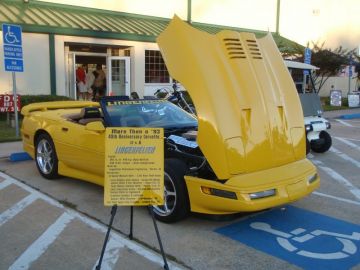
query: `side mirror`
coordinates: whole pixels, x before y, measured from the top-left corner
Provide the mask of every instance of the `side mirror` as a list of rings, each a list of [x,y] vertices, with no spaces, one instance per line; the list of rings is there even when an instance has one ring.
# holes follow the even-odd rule
[[[105,128],[102,122],[100,121],[93,121],[95,122],[91,122],[87,124],[86,124],[85,128],[86,130],[93,131],[101,133],[105,131]]]

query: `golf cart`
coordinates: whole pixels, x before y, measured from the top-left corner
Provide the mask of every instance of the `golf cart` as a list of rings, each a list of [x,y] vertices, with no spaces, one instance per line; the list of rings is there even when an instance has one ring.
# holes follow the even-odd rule
[[[311,150],[318,153],[324,153],[332,146],[332,140],[330,135],[326,130],[331,128],[330,122],[322,117],[322,109],[320,99],[316,91],[314,82],[310,73],[319,68],[312,65],[298,62],[285,60],[285,63],[293,79],[300,98],[304,116],[306,135],[306,153],[308,154]]]

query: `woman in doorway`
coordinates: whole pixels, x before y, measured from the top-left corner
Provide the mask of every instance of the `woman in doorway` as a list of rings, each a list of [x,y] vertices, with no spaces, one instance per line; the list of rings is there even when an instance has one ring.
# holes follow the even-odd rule
[[[104,95],[105,85],[106,77],[105,73],[102,69],[102,65],[101,64],[97,64],[96,66],[96,70],[93,73],[95,77],[93,87],[92,86],[93,92],[93,100],[97,100],[99,96],[100,97]]]

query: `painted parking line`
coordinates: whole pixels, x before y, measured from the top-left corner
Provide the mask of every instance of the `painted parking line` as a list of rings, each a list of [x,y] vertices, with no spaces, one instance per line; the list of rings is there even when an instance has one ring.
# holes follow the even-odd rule
[[[360,202],[354,201],[352,200],[339,197],[327,194],[315,191],[311,194],[317,195],[323,197],[329,198],[339,201],[347,203],[354,205],[360,206]]]
[[[106,250],[104,254],[101,266],[101,269],[106,270],[112,270],[119,258],[120,252],[121,249],[124,248],[124,244],[115,240],[114,238],[110,238],[107,244]],[[97,264],[98,266],[99,259],[98,259],[92,269],[96,270]]]
[[[9,268],[9,270],[25,269],[29,269],[32,263],[36,261],[47,249],[57,238],[70,222],[74,217],[64,212],[50,227],[48,227],[46,231],[34,242],[29,246],[26,250]]]
[[[45,232],[44,241],[51,241],[47,244],[51,244],[52,239],[57,237],[58,228],[62,226],[66,227],[68,223],[66,219],[78,219],[90,227],[104,234],[108,231],[106,226],[81,214],[71,209],[65,207],[55,200],[24,184],[1,172],[0,173],[0,177],[2,177],[11,184],[16,185],[30,193],[30,194],[21,201],[4,212],[0,216],[0,226],[15,216],[38,198],[54,206],[64,210],[62,218],[49,227],[47,231]],[[102,265],[102,269],[112,269],[119,258],[119,252],[121,247],[125,247],[146,259],[162,267],[164,263],[161,255],[145,247],[134,241],[127,239],[120,234],[112,230],[109,241],[110,248],[104,255],[104,260]],[[31,262],[33,262],[30,257],[36,252],[37,248],[41,248],[44,244],[40,237],[25,251],[11,267],[14,269],[26,269],[27,267],[31,267]],[[179,270],[183,268],[174,262],[169,260],[168,261],[169,269]]]
[[[305,269],[317,269],[321,270],[338,269],[349,269],[354,266],[359,265],[360,261],[360,226],[341,220],[292,206],[286,206],[285,210],[278,208],[249,218],[215,230],[218,233],[256,249],[289,262]]]
[[[349,139],[338,137],[333,137],[337,140],[338,140],[343,143],[355,149],[360,151],[360,146],[359,146],[356,144],[351,142],[351,140],[360,142],[360,140],[354,139]]]
[[[353,205],[357,205],[360,206],[360,202],[359,202],[345,198],[335,196],[327,194],[320,192],[316,191],[311,194],[315,195],[332,199],[343,202],[348,203]],[[310,153],[306,156],[316,165],[322,165],[323,168],[324,166],[324,164],[322,162],[315,160],[314,161],[315,157],[313,154]],[[333,148],[332,146],[331,150]]]
[[[312,160],[313,163],[317,165],[317,167],[324,171],[327,174],[333,179],[340,183],[341,184],[345,187],[359,200],[360,200],[360,189],[354,186],[351,182],[334,170],[330,168],[325,166],[321,161],[316,160]]]
[[[11,185],[11,182],[9,180],[5,180],[1,182],[0,185],[0,190],[4,189],[5,188],[10,185]]]
[[[10,220],[23,210],[28,206],[38,199],[37,195],[31,194],[26,197],[7,210],[0,214],[0,226],[1,226],[5,223]]]
[[[350,127],[354,127],[354,126],[347,122],[342,120],[336,119],[335,121],[339,122],[340,123],[345,126]]]
[[[360,162],[356,160],[344,153],[340,151],[336,148],[335,147],[331,147],[329,150],[329,151],[334,153],[338,156],[347,161],[351,163],[357,167],[360,168]]]
[[[348,119],[346,120],[349,122],[351,122],[360,123],[360,120]]]

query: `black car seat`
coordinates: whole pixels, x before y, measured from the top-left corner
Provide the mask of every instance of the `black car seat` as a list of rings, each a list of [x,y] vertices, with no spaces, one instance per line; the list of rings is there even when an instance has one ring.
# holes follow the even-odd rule
[[[100,111],[98,107],[86,107],[81,109],[80,113],[81,119],[77,122],[80,124],[85,125],[88,123],[96,121],[103,121],[103,119]]]

